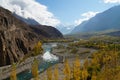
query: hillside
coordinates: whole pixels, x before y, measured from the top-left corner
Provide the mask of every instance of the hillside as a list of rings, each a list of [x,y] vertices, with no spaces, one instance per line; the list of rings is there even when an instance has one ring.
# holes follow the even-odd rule
[[[56,29],[50,26],[47,26],[39,25],[39,27],[29,25],[26,23],[20,20],[14,16],[14,14],[7,10],[1,7],[0,8],[0,66],[8,65],[12,63],[20,60],[33,49],[34,45],[35,44],[40,40],[47,38],[61,38],[63,37],[61,33]]]
[[[103,12],[96,15],[96,16],[85,22],[84,22],[81,24],[75,27],[75,29],[70,33],[74,33],[89,32],[94,32],[107,30],[111,29],[115,30],[119,30],[120,28],[120,14],[119,16],[120,12],[120,4],[119,6],[115,6]]]

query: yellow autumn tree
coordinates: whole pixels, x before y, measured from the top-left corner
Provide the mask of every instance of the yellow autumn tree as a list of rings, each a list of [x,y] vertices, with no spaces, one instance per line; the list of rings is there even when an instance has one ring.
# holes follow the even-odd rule
[[[120,78],[120,71],[115,77],[116,80],[119,80]]]
[[[54,71],[54,80],[58,80],[59,78],[59,76],[58,65],[56,65]]]
[[[83,65],[85,69],[87,69],[89,65],[89,63],[88,59],[85,59],[85,60]]]
[[[91,80],[97,80],[97,76],[95,71],[93,71],[92,74]]]
[[[34,59],[32,66],[32,73],[34,80],[40,80],[39,77],[38,67],[38,63],[37,59]]]
[[[64,63],[64,70],[63,71],[65,76],[64,80],[70,80],[71,76],[71,73],[70,66],[67,59],[66,59]]]
[[[34,47],[34,55],[38,55],[42,53],[43,49],[42,47],[42,43],[39,41]]]
[[[47,80],[52,80],[52,68],[51,67],[47,69]]]
[[[87,80],[88,74],[88,72],[86,68],[83,68],[81,75],[82,73],[82,80]]]
[[[77,57],[73,64],[73,79],[76,80],[80,80],[80,72],[81,74],[80,65],[80,61]]]
[[[12,64],[11,71],[10,80],[17,80],[16,71],[16,64]]]

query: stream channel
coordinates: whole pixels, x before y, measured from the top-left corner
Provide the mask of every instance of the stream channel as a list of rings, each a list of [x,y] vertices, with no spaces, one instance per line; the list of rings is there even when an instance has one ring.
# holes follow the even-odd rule
[[[42,62],[39,63],[39,65],[38,65],[39,75],[41,73],[47,69],[51,66],[55,64],[59,63],[59,58],[58,57],[52,54],[51,54],[51,51],[53,47],[56,47],[57,46],[57,43],[44,43],[43,48],[44,49],[44,53],[42,57],[44,56],[44,58],[46,58],[46,60],[43,59]],[[17,74],[17,80],[30,80],[31,78],[33,78],[31,70],[27,70],[20,73],[19,74]],[[10,78],[4,80],[10,80]],[[56,58],[58,58],[57,60]],[[44,55],[45,54],[45,55]],[[54,58],[55,57],[55,58]],[[47,59],[48,58],[48,59]],[[53,60],[52,60],[53,59]],[[56,60],[55,59],[56,59]]]

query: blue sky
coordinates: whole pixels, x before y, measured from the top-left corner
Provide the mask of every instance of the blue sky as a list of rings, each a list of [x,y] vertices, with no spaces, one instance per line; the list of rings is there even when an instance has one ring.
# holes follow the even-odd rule
[[[35,20],[39,23],[43,25],[47,25],[51,26],[56,27],[63,25],[65,26],[69,26],[73,25],[74,26],[79,24],[86,20],[88,20],[92,17],[96,15],[97,13],[102,12],[116,5],[120,4],[120,0],[0,0],[0,6],[1,6],[22,17],[27,19],[30,18]]]
[[[110,8],[111,7],[119,4],[120,3],[116,1],[116,2],[111,2],[114,0],[106,0],[106,1],[110,1],[107,3],[107,2],[105,3],[105,0],[36,0],[38,2],[46,6],[47,6],[48,10],[48,11],[52,12],[57,19],[61,21],[62,24],[74,24],[75,20],[78,20],[84,17],[80,16],[84,13],[86,13],[90,11],[93,12],[102,12]],[[120,1],[120,0],[118,0],[119,1]]]

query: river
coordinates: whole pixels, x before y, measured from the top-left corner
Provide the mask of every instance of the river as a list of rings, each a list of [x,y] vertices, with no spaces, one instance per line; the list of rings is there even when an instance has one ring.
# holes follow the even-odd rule
[[[39,70],[39,74],[43,72],[51,66],[52,66],[58,63],[63,62],[63,57],[61,59],[61,56],[64,56],[64,58],[67,58],[71,63],[71,65],[74,60],[76,55],[72,54],[70,54],[68,55],[65,51],[65,54],[61,54],[61,55],[59,53],[59,59],[58,56],[55,56],[58,54],[54,55],[51,53],[51,49],[54,53],[55,51],[52,50],[52,48],[57,46],[58,43],[44,43],[44,45],[42,46],[44,50],[43,54],[44,53],[42,56],[42,59],[41,57],[39,58],[38,56],[39,64],[38,66]],[[33,78],[31,71],[31,69],[27,70],[17,74],[17,80],[29,80]],[[80,57],[80,61],[82,65],[83,63],[85,58],[86,60],[86,58],[90,59],[89,56],[97,50],[94,49],[90,49],[90,53],[88,53],[85,55],[84,53],[85,57],[81,56]],[[81,50],[85,50],[89,48],[81,48]],[[8,79],[4,79],[6,80],[10,80],[9,77]]]
[[[57,43],[46,43],[43,45],[44,53],[42,57],[43,57],[42,63],[41,60],[38,66],[39,74],[41,73],[51,66],[55,64],[59,63],[59,58],[57,59],[58,58],[54,55],[50,53],[52,48],[53,47],[57,46]],[[17,74],[17,80],[31,80],[29,79],[33,78],[31,70],[27,70],[25,71],[24,71],[20,73]],[[10,78],[6,78],[8,79],[4,79],[6,80],[10,80]],[[54,57],[55,57],[55,58],[54,59]]]

